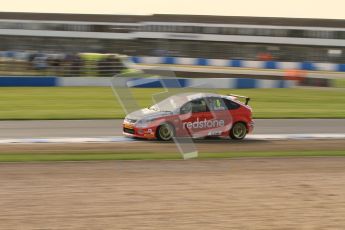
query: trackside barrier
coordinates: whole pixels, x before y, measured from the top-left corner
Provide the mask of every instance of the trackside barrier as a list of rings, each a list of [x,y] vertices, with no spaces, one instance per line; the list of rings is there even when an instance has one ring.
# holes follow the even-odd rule
[[[7,87],[14,86],[28,86],[26,87],[32,86],[36,87],[40,86],[43,87],[57,86],[57,78],[55,77],[35,77],[21,76],[15,77],[5,76],[1,76],[0,79],[0,86],[4,87],[5,86],[9,86]]]
[[[129,58],[133,63],[138,64],[155,64],[178,65],[200,66],[229,67],[248,68],[271,69],[292,69],[312,71],[324,71],[341,72],[345,72],[345,64],[326,63],[308,62],[309,61],[301,62],[289,62],[267,61],[252,61],[236,59],[231,60],[221,59],[192,58],[174,57],[161,57],[139,56],[133,56]]]
[[[209,88],[282,88],[290,88],[296,85],[295,81],[279,80],[250,79],[242,78],[211,78],[213,79],[205,78],[178,78],[177,80],[181,87],[203,88],[206,86]],[[21,86],[33,86],[35,87],[46,86],[111,86],[111,79],[106,77],[30,77],[20,76],[22,77],[0,77],[0,86],[14,87]],[[176,79],[171,79],[165,78],[161,79],[153,78],[129,78],[128,87],[141,88],[160,88],[164,86],[168,88],[176,88]]]
[[[294,81],[278,80],[263,80],[259,79],[231,78],[214,78],[210,79],[204,78],[192,78],[194,79],[179,78],[178,81],[181,87],[202,88],[206,86],[209,88],[234,88],[238,89],[253,88],[290,88],[296,86],[296,84]],[[176,84],[174,79],[164,79],[145,78],[137,79],[133,78],[128,84],[128,87],[141,88],[160,88],[164,86],[168,88],[172,87]]]

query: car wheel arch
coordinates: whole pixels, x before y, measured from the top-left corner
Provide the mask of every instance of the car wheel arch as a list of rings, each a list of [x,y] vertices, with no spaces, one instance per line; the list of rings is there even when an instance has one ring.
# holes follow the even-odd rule
[[[242,120],[237,120],[239,121],[234,122],[231,127],[229,131],[229,135],[231,138],[232,139],[242,139],[247,135],[249,131],[248,124],[246,121]],[[244,125],[246,129],[246,132],[242,138],[238,138],[234,137],[233,132],[232,134],[233,128],[236,124],[240,123]]]
[[[176,129],[174,125],[170,122],[166,121],[165,121],[161,123],[157,126],[155,133],[156,133],[156,137],[159,139],[160,139],[159,136],[158,132],[159,132],[160,127],[163,125],[168,125],[172,128],[173,136],[177,135],[176,134]]]

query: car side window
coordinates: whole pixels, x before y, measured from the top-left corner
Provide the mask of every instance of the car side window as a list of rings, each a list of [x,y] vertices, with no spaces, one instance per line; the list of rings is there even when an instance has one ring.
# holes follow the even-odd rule
[[[198,99],[187,103],[181,107],[180,112],[182,114],[186,114],[192,112],[192,113],[207,112],[208,110],[207,104],[206,103],[204,99]]]
[[[196,99],[198,100],[194,100],[191,102],[192,106],[192,113],[204,112],[208,111],[208,108],[206,103],[204,99]]]
[[[241,106],[235,102],[234,102],[230,100],[224,99],[225,104],[228,109],[230,110],[234,110],[239,108]]]
[[[209,107],[211,111],[222,111],[227,110],[227,108],[225,104],[224,105],[224,100],[223,98],[211,97],[209,98],[207,98],[207,102]]]

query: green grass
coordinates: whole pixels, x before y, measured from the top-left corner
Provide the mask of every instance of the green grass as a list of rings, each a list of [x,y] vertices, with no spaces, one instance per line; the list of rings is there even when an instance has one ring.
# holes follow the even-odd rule
[[[345,79],[337,79],[333,80],[335,81],[335,87],[340,88],[345,88]]]
[[[0,119],[6,120],[23,119],[99,119],[124,118],[124,113],[120,105],[117,101],[110,87],[18,87],[10,88],[2,87],[0,90]],[[225,93],[232,93],[250,96],[253,100],[249,103],[253,108],[255,118],[345,118],[345,90],[339,89],[273,89],[231,89],[227,90],[219,90],[216,92]],[[152,95],[161,92],[161,89],[132,89],[133,93],[138,100],[140,106],[145,107],[152,104]]]
[[[0,162],[31,162],[54,161],[94,161],[117,160],[171,160],[182,159],[181,155],[177,153],[108,153],[64,153],[60,154],[52,153],[42,153],[38,154],[28,153],[13,153],[9,154],[3,153],[0,156]],[[216,153],[200,153],[198,159],[227,158],[254,157],[295,157],[318,156],[318,157],[325,156],[345,156],[345,150],[340,150],[338,151],[293,151],[271,152],[238,152]]]

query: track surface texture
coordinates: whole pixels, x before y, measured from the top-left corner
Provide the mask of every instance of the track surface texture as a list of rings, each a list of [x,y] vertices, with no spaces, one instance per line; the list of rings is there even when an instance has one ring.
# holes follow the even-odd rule
[[[122,135],[122,120],[58,120],[54,121],[0,121],[0,138],[26,138],[49,137],[84,137],[107,136],[118,136]],[[314,133],[344,133],[345,119],[257,119],[255,125],[255,134],[291,134]]]
[[[172,142],[144,141],[138,141],[140,142],[94,143],[60,143],[56,144],[52,143],[22,144],[0,144],[0,153],[53,153],[89,153],[94,154],[107,152],[112,153],[158,153],[163,155],[165,153],[178,153],[179,151],[176,144]],[[301,151],[310,151],[314,150],[321,151],[330,151],[345,150],[345,140],[343,139],[326,140],[276,140],[272,141],[268,140],[245,140],[241,141],[221,140],[198,140],[194,142],[196,147],[199,152],[210,153],[239,152],[250,151],[254,152],[259,151],[292,151],[296,150]]]
[[[161,161],[134,161],[59,163],[23,163],[0,164],[0,229],[170,229],[319,229],[345,229],[345,157],[337,158],[263,158],[219,160]]]

